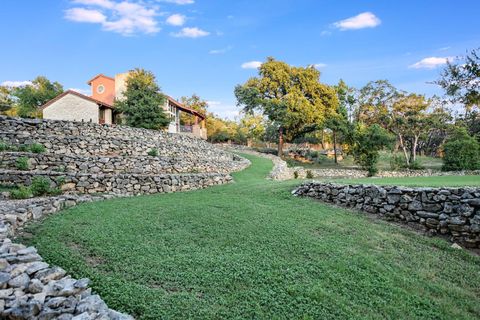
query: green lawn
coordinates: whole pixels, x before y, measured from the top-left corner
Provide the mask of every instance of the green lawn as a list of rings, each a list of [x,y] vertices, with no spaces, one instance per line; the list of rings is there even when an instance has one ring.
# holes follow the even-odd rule
[[[447,187],[470,186],[480,186],[480,175],[467,175],[465,176],[442,176],[420,177],[391,178],[376,178],[374,177],[370,178],[348,179],[331,179],[325,180],[330,182],[352,184],[365,184],[388,185],[409,186],[432,187]]]
[[[317,162],[313,163],[304,163],[290,159],[286,159],[290,167],[291,166],[301,166],[310,169],[324,169],[329,168],[352,169],[357,169],[361,168],[354,162],[353,156],[347,156],[342,160],[335,164],[333,158],[327,158],[326,156],[322,156]],[[426,156],[422,156],[418,155],[417,158],[422,167],[426,169],[440,170],[443,163],[441,158],[438,158]],[[388,171],[392,170],[390,164],[393,154],[390,152],[381,151],[378,163],[378,168],[383,171],[387,170]],[[404,156],[400,153],[397,153],[397,156]]]
[[[247,156],[252,162],[251,167],[235,175],[236,183],[192,192],[145,196],[84,204],[51,216],[40,224],[27,229],[34,235],[22,240],[36,246],[47,261],[63,267],[75,277],[90,277],[93,281],[93,287],[111,307],[131,314],[140,319],[448,319],[478,319],[480,315],[480,258],[462,250],[455,250],[444,240],[425,237],[386,222],[374,222],[362,215],[325,205],[309,199],[292,197],[290,191],[300,181],[276,182],[263,180],[271,168],[270,160]]]

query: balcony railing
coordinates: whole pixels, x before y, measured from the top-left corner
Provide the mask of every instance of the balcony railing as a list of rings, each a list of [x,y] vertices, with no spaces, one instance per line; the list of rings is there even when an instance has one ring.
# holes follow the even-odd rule
[[[180,125],[180,132],[184,132],[191,133],[193,132],[193,126],[189,125]]]

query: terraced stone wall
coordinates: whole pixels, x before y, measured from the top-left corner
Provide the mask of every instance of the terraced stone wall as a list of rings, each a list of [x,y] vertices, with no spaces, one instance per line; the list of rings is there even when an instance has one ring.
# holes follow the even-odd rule
[[[376,214],[391,220],[398,221],[415,227],[419,227],[433,235],[448,235],[452,241],[459,242],[468,247],[480,247],[480,188],[411,188],[391,186],[359,185],[346,185],[314,182],[304,184],[292,192],[295,196],[309,197],[340,206],[362,211],[372,214]]]

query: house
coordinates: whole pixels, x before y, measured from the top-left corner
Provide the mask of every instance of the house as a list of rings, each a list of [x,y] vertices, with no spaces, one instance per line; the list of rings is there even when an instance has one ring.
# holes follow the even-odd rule
[[[90,122],[109,125],[119,123],[121,117],[114,107],[114,101],[123,98],[123,93],[126,88],[126,83],[129,73],[117,74],[114,78],[101,74],[96,76],[87,82],[91,89],[91,95],[88,96],[72,90],[68,90],[51,100],[41,107],[44,119]],[[169,96],[166,96],[165,104],[162,106],[166,115],[172,120],[166,130],[170,133],[178,133],[190,135],[204,139],[208,138],[205,125],[205,115],[197,111],[187,107]],[[193,116],[194,120],[194,124],[190,126],[184,126],[180,124],[180,116],[181,112],[187,113]]]

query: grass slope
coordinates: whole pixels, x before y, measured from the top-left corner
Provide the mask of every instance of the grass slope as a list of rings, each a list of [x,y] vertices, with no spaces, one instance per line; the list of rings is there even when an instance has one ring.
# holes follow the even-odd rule
[[[23,241],[36,246],[47,261],[63,267],[75,277],[90,277],[93,281],[93,287],[111,307],[131,314],[140,319],[222,319],[427,319],[474,319],[480,317],[480,258],[463,251],[451,249],[446,241],[421,236],[399,227],[382,222],[375,223],[363,216],[306,199],[292,197],[289,192],[298,180],[281,183],[263,180],[272,165],[268,160],[247,156],[252,162],[252,167],[234,175],[237,183],[191,192],[135,197],[80,205],[50,217],[41,224],[29,227],[34,236]]]
[[[462,176],[454,175],[452,176],[442,176],[420,177],[389,178],[375,178],[343,179],[332,179],[327,181],[338,183],[353,184],[365,184],[388,185],[410,186],[429,187],[453,187],[476,186],[480,186],[480,175],[470,175]]]

